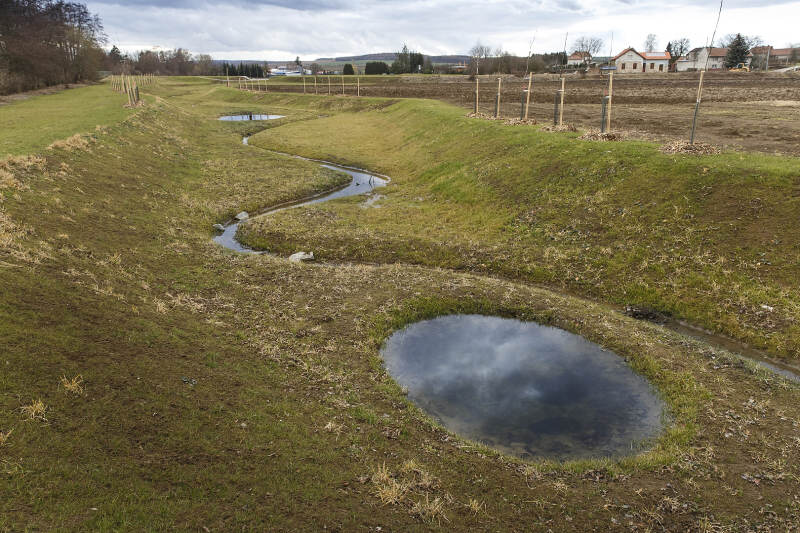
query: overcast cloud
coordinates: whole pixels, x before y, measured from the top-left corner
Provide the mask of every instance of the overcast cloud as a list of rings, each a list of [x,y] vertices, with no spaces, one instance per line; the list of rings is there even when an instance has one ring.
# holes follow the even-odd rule
[[[561,50],[568,31],[568,47],[576,37],[594,35],[604,38],[606,44],[601,54],[617,53],[627,46],[641,47],[648,33],[656,33],[661,48],[670,40],[688,36],[693,46],[704,46],[711,35],[719,3],[682,0],[666,3],[653,0],[535,0],[529,1],[467,0],[221,0],[213,2],[202,0],[107,0],[88,2],[88,7],[102,17],[110,42],[127,51],[144,49],[185,47],[194,53],[207,53],[218,59],[292,59],[298,55],[304,60],[326,57],[395,51],[405,42],[412,48],[428,54],[464,54],[477,42],[525,55],[535,33],[534,52]],[[729,0],[724,6],[718,36],[738,32],[760,36],[768,43],[778,47],[800,42],[800,0]]]

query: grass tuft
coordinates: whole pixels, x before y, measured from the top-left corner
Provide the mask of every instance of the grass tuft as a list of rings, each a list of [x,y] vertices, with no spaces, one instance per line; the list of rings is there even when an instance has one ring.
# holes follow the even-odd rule
[[[441,498],[437,497],[432,500],[429,497],[426,493],[423,500],[422,498],[415,502],[410,511],[413,516],[416,516],[424,522],[431,524],[435,522],[439,525],[441,525],[441,520],[449,521],[444,511],[444,503]]]
[[[83,385],[84,381],[81,375],[78,375],[72,378],[67,378],[65,375],[60,378],[60,383],[64,388],[68,392],[75,395],[82,395],[85,390]]]
[[[89,140],[86,136],[79,134],[75,134],[66,139],[55,141],[48,146],[48,149],[55,150],[62,150],[68,152],[80,150],[85,150],[90,144]]]
[[[485,511],[485,502],[473,498],[468,501],[466,505],[468,509],[476,515],[481,513]]]
[[[24,417],[29,420],[38,420],[46,422],[47,420],[46,415],[47,407],[41,399],[37,399],[30,404],[21,407],[20,409]]]

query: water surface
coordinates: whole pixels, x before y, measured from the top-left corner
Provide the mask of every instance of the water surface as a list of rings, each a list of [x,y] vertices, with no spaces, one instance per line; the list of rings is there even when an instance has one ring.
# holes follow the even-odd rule
[[[219,118],[219,120],[226,121],[258,121],[273,120],[285,117],[283,115],[255,114],[247,113],[249,114],[244,114],[223,116]]]
[[[662,427],[663,404],[647,380],[631,370],[621,357],[579,336],[557,328],[517,320],[475,315],[450,315],[413,324],[393,334],[385,343],[382,352],[387,370],[399,384],[407,388],[409,399],[453,432],[504,452],[528,458],[539,457],[570,459],[627,455],[638,452],[647,441],[657,437]]]
[[[307,198],[279,205],[263,210],[250,218],[272,214],[284,210],[328,201],[339,198],[370,193],[376,188],[385,186],[389,180],[385,177],[380,177],[373,173],[363,170],[299,156],[274,152],[283,155],[305,160],[318,162],[321,166],[348,174],[351,178],[350,183],[331,191],[327,191]],[[233,220],[225,224],[225,230],[213,237],[214,242],[228,249],[242,253],[261,253],[240,243],[235,237],[241,222]],[[242,143],[248,145],[248,137],[244,137]]]

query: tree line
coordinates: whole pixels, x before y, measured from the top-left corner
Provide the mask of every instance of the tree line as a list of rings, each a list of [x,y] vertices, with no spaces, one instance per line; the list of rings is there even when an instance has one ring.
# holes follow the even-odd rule
[[[224,62],[219,69],[218,74],[233,76],[245,76],[251,78],[265,78],[269,73],[269,69],[263,65],[255,63],[250,63],[246,64],[241,62],[237,65]],[[217,74],[215,73],[206,73],[209,74]]]
[[[84,4],[59,0],[1,0],[0,5],[0,93],[10,93],[58,84],[66,84],[95,79],[105,57],[102,46],[105,42],[102,23],[96,15],[91,14]]]

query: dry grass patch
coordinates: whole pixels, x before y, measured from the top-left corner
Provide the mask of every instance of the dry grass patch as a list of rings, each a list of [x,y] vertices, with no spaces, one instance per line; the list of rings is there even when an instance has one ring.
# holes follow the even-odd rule
[[[583,140],[596,141],[618,141],[623,140],[627,137],[621,132],[602,132],[595,130],[590,130],[580,136],[579,139]]]
[[[435,522],[440,526],[442,520],[449,521],[444,511],[444,502],[438,497],[431,500],[426,493],[423,500],[422,498],[415,502],[410,511],[412,515],[419,517],[422,521],[430,524]]]
[[[85,150],[90,144],[90,140],[85,136],[80,134],[76,134],[66,139],[54,141],[47,148],[53,150],[57,149],[69,152],[79,150]]]
[[[85,390],[83,384],[84,381],[81,375],[78,375],[70,379],[63,375],[60,379],[60,383],[67,392],[76,395],[82,395]]]
[[[47,407],[41,399],[37,399],[30,404],[21,407],[20,409],[24,417],[28,420],[38,420],[46,422],[47,420],[46,415]]]
[[[4,432],[0,431],[0,446],[1,446],[5,445],[8,441],[10,437],[13,432],[13,428],[9,430]]]
[[[375,488],[375,495],[379,498],[383,505],[395,505],[401,503],[404,499],[408,490],[408,486],[394,479],[390,479],[387,483],[378,485]]]
[[[667,154],[683,154],[706,155],[713,155],[721,153],[721,149],[719,147],[706,143],[697,142],[693,144],[685,140],[677,140],[663,145],[660,149],[661,152]]]
[[[19,174],[35,170],[41,170],[44,168],[45,160],[37,156],[9,156],[0,160],[0,189],[6,188],[23,189],[24,185],[19,178]]]
[[[335,434],[337,439],[341,434],[346,427],[342,424],[337,423],[334,421],[330,421],[322,428],[327,432]]]
[[[477,515],[484,511],[485,511],[485,502],[480,501],[474,498],[470,499],[466,506],[470,511]]]

